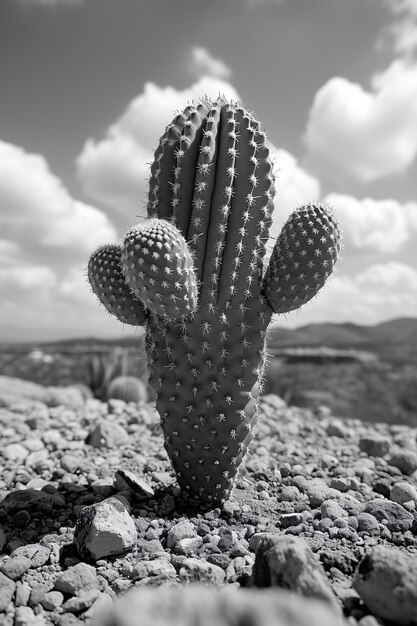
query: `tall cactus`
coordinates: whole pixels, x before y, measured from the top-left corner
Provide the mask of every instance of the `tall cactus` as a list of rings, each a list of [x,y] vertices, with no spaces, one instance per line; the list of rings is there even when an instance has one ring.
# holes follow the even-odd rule
[[[214,102],[206,100],[187,106],[166,129],[156,150],[149,183],[148,219],[129,230],[121,247],[107,246],[100,248],[90,259],[88,271],[92,289],[109,312],[125,323],[146,325],[148,361],[151,373],[150,382],[158,394],[157,403],[167,450],[183,492],[192,504],[203,507],[215,506],[229,497],[240,465],[252,438],[265,363],[265,333],[273,313],[284,313],[298,308],[316,294],[332,271],[340,250],[339,229],[331,212],[321,205],[301,207],[291,215],[275,244],[268,269],[264,272],[263,263],[273,207],[274,179],[266,138],[252,114],[236,103],[220,99]]]

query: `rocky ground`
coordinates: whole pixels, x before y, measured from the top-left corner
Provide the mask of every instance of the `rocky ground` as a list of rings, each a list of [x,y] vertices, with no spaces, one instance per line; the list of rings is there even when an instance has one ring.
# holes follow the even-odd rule
[[[199,514],[183,509],[163,444],[158,419],[152,405],[127,404],[117,399],[105,404],[93,399],[74,401],[74,394],[68,394],[59,406],[49,406],[40,399],[17,399],[4,393],[0,398],[0,626],[72,626],[80,623],[111,626],[194,626],[262,626],[417,625],[417,430],[403,426],[343,421],[323,409],[316,412],[287,406],[275,395],[262,397],[260,422],[232,499],[222,508]]]

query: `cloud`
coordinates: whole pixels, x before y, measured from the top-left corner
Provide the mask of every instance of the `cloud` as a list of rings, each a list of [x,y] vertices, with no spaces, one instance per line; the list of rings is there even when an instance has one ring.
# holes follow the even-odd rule
[[[396,58],[387,69],[373,77],[371,90],[367,91],[360,85],[341,77],[334,77],[324,84],[317,93],[310,110],[304,139],[308,150],[308,163],[319,172],[328,172],[337,177],[346,177],[367,182],[386,176],[404,172],[413,162],[417,154],[417,108],[410,104],[417,101],[417,66]]]
[[[384,47],[388,46],[397,56],[413,58],[417,50],[417,0],[385,0],[384,4],[392,14],[394,19],[382,32],[380,37],[377,43],[377,47]]]
[[[414,316],[417,309],[417,271],[408,265],[393,261],[388,262],[372,264],[354,276],[349,276],[338,273],[332,276],[328,282],[315,298],[308,303],[298,312],[291,313],[285,318],[281,316],[274,316],[274,322],[291,327],[312,323],[327,322],[340,323],[350,321],[360,324],[377,324],[390,319]]]
[[[2,208],[0,216],[0,231],[4,240],[12,242],[20,248],[27,259],[48,258],[53,250],[66,257],[83,258],[86,253],[104,240],[114,239],[116,234],[113,226],[107,217],[95,207],[74,200],[58,178],[52,174],[45,159],[41,155],[29,153],[15,145],[0,141],[0,204]]]
[[[417,203],[411,202],[402,204],[394,199],[378,200],[370,198],[358,199],[352,196],[339,194],[329,194],[325,199],[326,203],[334,207],[342,227],[346,249],[353,247],[372,250],[385,254],[398,252],[401,248],[412,236],[413,232],[417,233]]]
[[[218,78],[206,76],[190,87],[183,90],[178,90],[172,87],[160,87],[151,82],[145,84],[143,92],[130,103],[122,115],[109,127],[104,138],[97,141],[88,138],[77,160],[78,175],[85,191],[91,198],[103,204],[109,211],[116,226],[122,231],[135,220],[135,216],[145,215],[145,202],[147,194],[147,179],[149,175],[149,168],[162,131],[171,120],[176,110],[182,110],[186,102],[200,98],[205,95],[214,99],[221,93],[231,99],[239,99],[236,90],[228,83]]]
[[[28,339],[55,334],[91,333],[101,326],[97,314],[97,307],[85,279],[85,269],[90,254],[101,243],[117,240],[117,233],[108,218],[96,208],[73,199],[60,180],[51,172],[45,159],[41,155],[28,153],[22,147],[0,141],[0,291],[2,295],[2,305],[0,309],[1,340]]]
[[[232,72],[231,68],[225,64],[222,60],[213,57],[206,48],[200,47],[194,47],[191,51],[191,55],[188,64],[188,68],[191,74],[197,78],[199,78],[203,75],[210,76],[226,80],[231,78]]]

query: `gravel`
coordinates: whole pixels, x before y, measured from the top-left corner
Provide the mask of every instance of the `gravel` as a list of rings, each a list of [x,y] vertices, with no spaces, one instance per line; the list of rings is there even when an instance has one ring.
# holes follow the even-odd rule
[[[262,398],[256,435],[239,475],[232,498],[221,508],[201,513],[185,510],[164,448],[158,417],[152,405],[86,399],[80,407],[68,392],[63,403],[48,402],[28,397],[23,396],[0,406],[1,449],[0,462],[0,626],[104,624],[104,614],[116,625],[129,626],[129,606],[144,606],[142,624],[165,624],[173,605],[177,607],[171,623],[192,624],[197,610],[203,626],[221,615],[225,626],[239,624],[239,615],[250,613],[253,625],[322,624],[380,625],[387,621],[412,626],[417,610],[417,573],[412,563],[417,563],[417,499],[416,428],[339,419],[323,409],[318,416],[309,410],[290,407],[273,394]],[[397,580],[403,601],[398,602],[386,591]],[[389,615],[377,607],[388,605]],[[269,586],[288,589],[269,590]]]

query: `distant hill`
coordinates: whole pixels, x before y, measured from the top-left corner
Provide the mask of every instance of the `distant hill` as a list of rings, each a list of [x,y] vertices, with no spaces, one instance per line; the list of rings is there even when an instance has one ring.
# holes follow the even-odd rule
[[[277,323],[270,327],[269,334],[269,348],[272,350],[286,347],[305,346],[326,346],[336,348],[355,348],[375,353],[383,360],[405,362],[417,362],[417,318],[403,318],[382,323],[375,326],[363,326],[350,323],[335,324],[331,323],[310,324],[293,330],[283,329]]]
[[[268,332],[268,344],[270,350],[302,346],[306,347],[323,346],[334,348],[354,348],[371,352],[377,355],[380,359],[395,363],[417,362],[417,318],[403,318],[386,322],[373,326],[364,326],[351,323],[323,323],[311,324],[294,329],[284,329],[277,323],[271,326]],[[83,338],[49,342],[17,344],[0,344],[0,350],[23,351],[28,349],[39,348],[46,351],[86,351],[93,349],[119,346],[126,348],[136,348],[141,342],[142,332],[139,328],[135,335],[125,336],[112,339]]]

